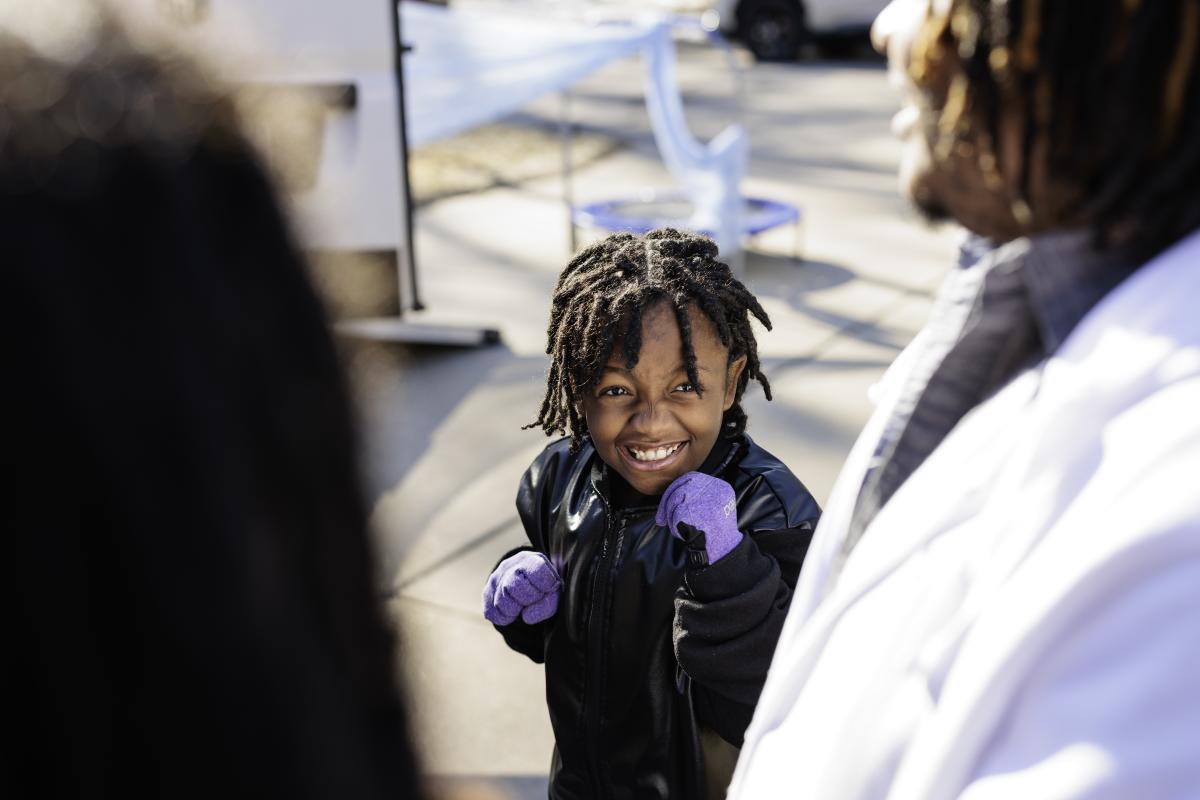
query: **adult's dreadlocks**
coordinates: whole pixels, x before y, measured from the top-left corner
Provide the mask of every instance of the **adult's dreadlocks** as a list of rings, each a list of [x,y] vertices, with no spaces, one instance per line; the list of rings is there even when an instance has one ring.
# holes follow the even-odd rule
[[[704,390],[697,373],[688,308],[696,308],[711,321],[723,345],[729,349],[730,362],[745,355],[747,363],[738,380],[734,402],[723,418],[723,431],[730,436],[744,431],[747,418],[739,403],[751,377],[760,382],[769,401],[771,386],[761,370],[750,314],[770,330],[770,320],[756,298],[732,274],[728,266],[717,259],[717,246],[708,238],[663,227],[640,237],[625,233],[614,234],[582,251],[564,268],[552,296],[546,353],[551,357],[546,393],[536,421],[525,428],[541,428],[548,434],[570,432],[573,449],[578,448],[587,432],[580,404],[583,394],[596,383],[616,344],[621,346],[627,368],[633,369],[640,357],[642,317],[646,308],[662,300],[671,304],[682,336],[686,375],[699,394]]]
[[[1028,232],[1054,227],[1091,226],[1102,245],[1125,244],[1145,257],[1157,253],[1200,226],[1200,70],[1200,0],[950,0],[948,15],[931,15],[925,46],[914,51],[913,78],[936,95],[931,138],[936,159],[946,159],[955,148],[972,158],[993,190],[1008,184],[1014,219]],[[1018,153],[1001,147],[1001,126],[1015,122],[1020,126]],[[1067,188],[1033,198],[1038,183]],[[937,75],[951,62],[950,79],[939,87]],[[1017,180],[1000,180],[1010,170]]]

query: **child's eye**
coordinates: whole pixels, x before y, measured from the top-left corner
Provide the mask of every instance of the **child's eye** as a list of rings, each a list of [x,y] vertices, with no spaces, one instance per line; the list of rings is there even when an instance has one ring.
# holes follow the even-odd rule
[[[608,387],[600,391],[599,396],[608,396],[612,397],[630,394],[624,387],[616,386]]]

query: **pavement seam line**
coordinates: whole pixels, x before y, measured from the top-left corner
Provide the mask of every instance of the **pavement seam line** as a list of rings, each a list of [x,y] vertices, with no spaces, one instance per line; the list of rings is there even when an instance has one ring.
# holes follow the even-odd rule
[[[395,583],[389,592],[384,595],[384,599],[390,599],[396,597],[406,588],[438,571],[472,550],[505,532],[515,524],[519,524],[519,517],[513,515],[461,545],[428,565],[417,570],[406,578]]]

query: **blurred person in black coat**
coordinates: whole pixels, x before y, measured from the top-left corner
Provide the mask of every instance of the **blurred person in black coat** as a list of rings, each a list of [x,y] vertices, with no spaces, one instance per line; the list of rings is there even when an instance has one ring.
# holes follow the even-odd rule
[[[393,639],[372,586],[372,562],[349,402],[323,311],[258,156],[242,135],[236,103],[183,56],[163,56],[91,2],[7,4],[0,11],[0,291],[7,510],[0,582],[4,592],[0,677],[7,745],[0,749],[0,797],[400,798],[417,794],[416,769],[393,664]]]

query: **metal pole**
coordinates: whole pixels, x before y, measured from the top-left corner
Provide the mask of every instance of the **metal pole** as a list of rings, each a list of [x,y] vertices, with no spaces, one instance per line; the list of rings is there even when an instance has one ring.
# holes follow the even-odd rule
[[[577,234],[574,219],[572,137],[570,98],[570,91],[563,91],[561,95],[560,112],[560,135],[562,147],[562,193],[567,212],[569,248],[573,255],[577,250]]]
[[[411,295],[411,310],[423,310],[424,306],[420,299],[416,265],[413,231],[414,216],[408,163],[409,157],[406,122],[403,61],[403,55],[411,49],[403,44],[399,6],[400,0],[388,0],[394,36],[393,50],[399,127],[400,167],[403,207],[402,211],[403,237],[400,246],[402,250],[400,256],[402,262],[407,262],[409,284]],[[404,313],[402,292],[400,314]],[[405,277],[400,275],[402,285]]]

